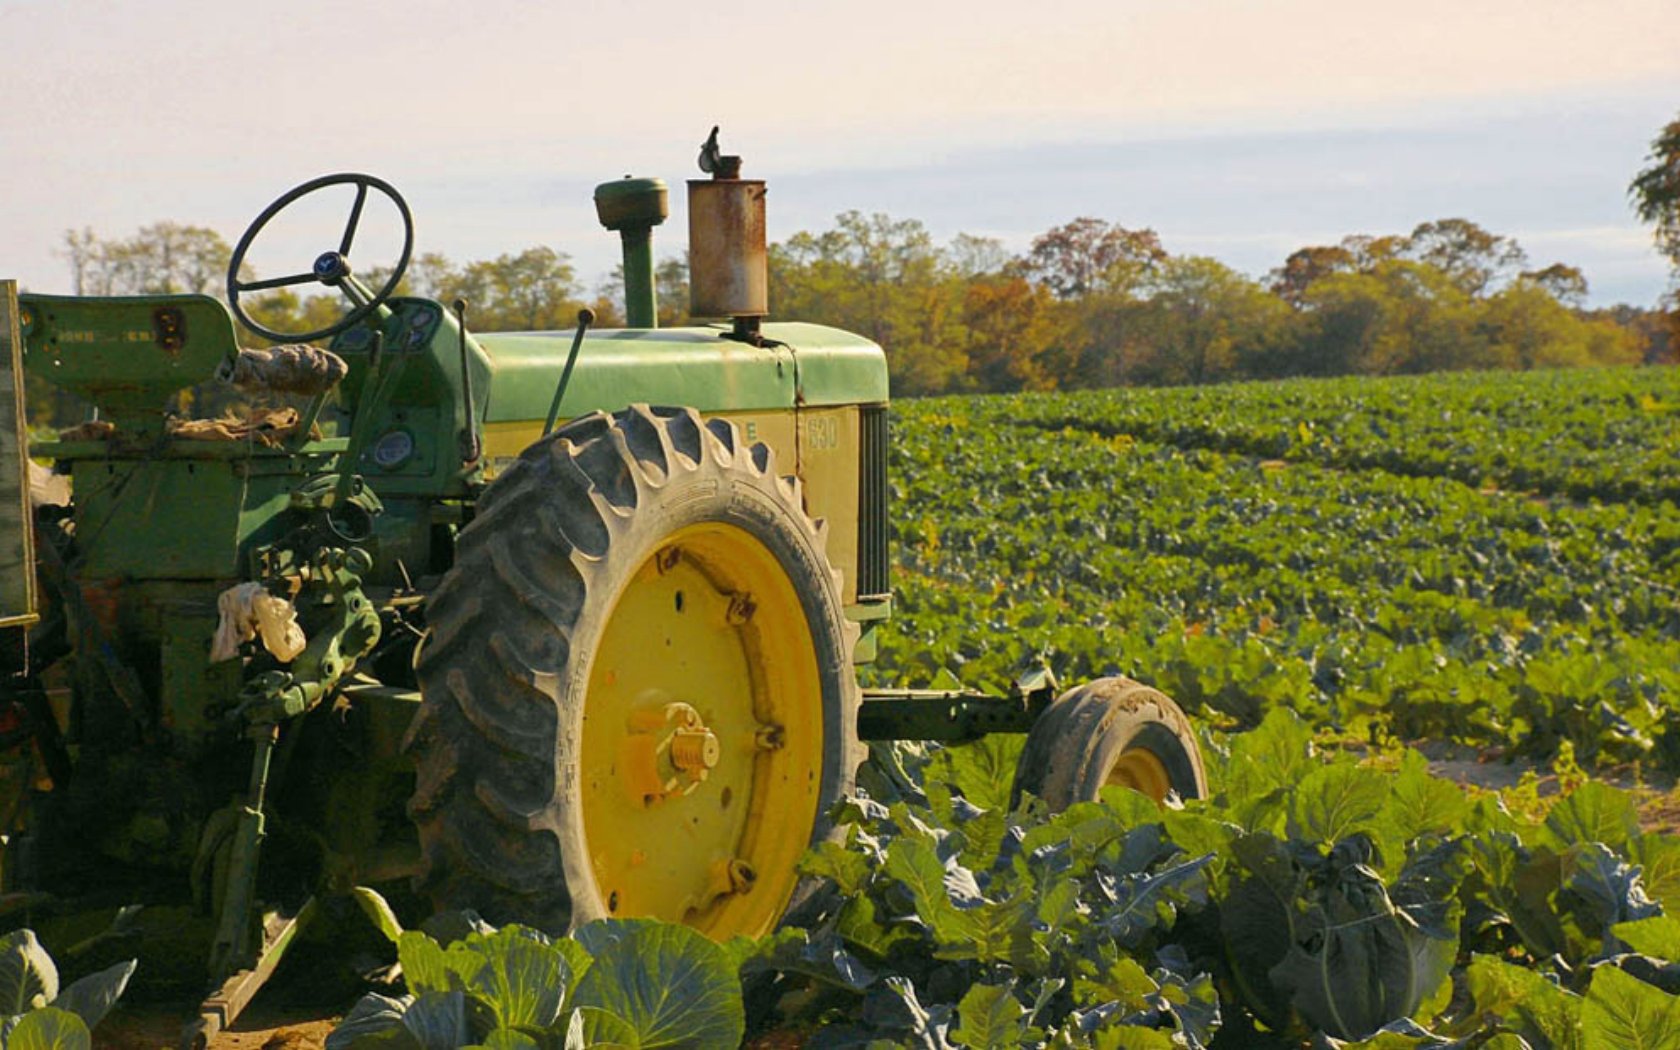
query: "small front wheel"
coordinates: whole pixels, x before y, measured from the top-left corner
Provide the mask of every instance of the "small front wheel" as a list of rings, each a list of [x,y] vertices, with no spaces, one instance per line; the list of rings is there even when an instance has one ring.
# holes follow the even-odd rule
[[[1173,791],[1181,798],[1203,798],[1208,792],[1199,748],[1187,717],[1175,702],[1157,690],[1133,680],[1116,676],[1096,680],[1065,692],[1034,723],[1017,766],[1012,801],[1018,804],[1024,792],[1040,797],[1058,812],[1080,801],[1096,801],[1104,786],[1130,787],[1161,803]]]

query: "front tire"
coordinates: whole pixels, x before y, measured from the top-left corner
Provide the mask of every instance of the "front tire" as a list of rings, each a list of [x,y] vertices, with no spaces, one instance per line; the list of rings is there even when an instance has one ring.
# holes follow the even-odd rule
[[[798,480],[779,476],[769,447],[744,443],[735,425],[686,410],[635,406],[617,414],[584,416],[532,446],[487,491],[457,545],[457,563],[428,601],[429,634],[416,658],[423,702],[406,739],[419,773],[409,808],[423,846],[421,885],[441,908],[471,907],[496,924],[518,920],[559,934],[595,918],[645,916],[689,923],[715,938],[766,933],[813,888],[795,872],[804,849],[830,834],[825,815],[851,787],[862,750],[855,737],[859,696],[851,661],[858,631],[844,617],[840,576],[826,558],[823,527],[804,514]]]
[[[1042,799],[1058,812],[1080,801],[1096,801],[1105,786],[1130,787],[1162,803],[1170,791],[1185,799],[1207,797],[1207,784],[1199,748],[1187,717],[1174,701],[1159,691],[1128,678],[1116,676],[1096,680],[1069,690],[1052,703],[1033,724],[1018,763],[1012,801],[1017,805],[1024,791]]]

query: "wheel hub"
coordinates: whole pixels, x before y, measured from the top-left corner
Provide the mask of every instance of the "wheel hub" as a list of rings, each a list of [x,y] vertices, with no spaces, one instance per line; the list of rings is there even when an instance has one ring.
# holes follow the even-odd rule
[[[1171,777],[1165,766],[1157,755],[1143,748],[1133,748],[1122,753],[1115,761],[1106,779],[1107,785],[1131,788],[1149,797],[1158,803],[1164,800],[1171,789]]]
[[[674,795],[686,795],[705,781],[722,757],[722,747],[716,734],[704,724],[699,712],[688,702],[671,702],[644,707],[632,712],[624,744],[626,763],[625,785],[632,801],[639,800],[645,806],[657,805]]]

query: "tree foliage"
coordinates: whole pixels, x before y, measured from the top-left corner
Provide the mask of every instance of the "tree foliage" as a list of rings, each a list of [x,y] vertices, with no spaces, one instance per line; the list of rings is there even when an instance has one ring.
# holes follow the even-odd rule
[[[216,292],[222,285],[231,256],[230,244],[217,232],[209,228],[164,221],[145,226],[127,239],[102,240],[90,228],[66,231],[63,255],[69,263],[75,295],[125,295]]]
[[[1587,312],[1585,275],[1562,261],[1530,270],[1520,244],[1462,217],[1421,222],[1407,234],[1357,235],[1295,250],[1261,283],[1209,257],[1171,255],[1154,231],[1084,216],[1047,230],[1016,255],[997,239],[960,233],[944,246],[917,220],[848,210],[826,231],[797,233],[770,248],[770,295],[774,316],[822,323],[860,333],[884,346],[898,394],[1069,389],[1134,384],[1165,385],[1301,375],[1400,374],[1459,369],[1555,367],[1658,360],[1672,340],[1640,310]],[[468,326],[481,331],[567,330],[588,304],[602,327],[622,324],[622,274],[615,271],[589,297],[566,253],[540,246],[460,264],[434,251],[415,256],[397,292],[468,303]],[[104,240],[89,230],[67,231],[64,250],[76,291],[84,294],[219,293],[231,252],[225,239],[207,228],[160,221],[120,239]],[[277,289],[246,304],[257,323],[278,331],[318,330],[342,316],[347,304],[324,288]],[[1659,222],[1659,238],[1680,236],[1680,125],[1677,121],[1664,160],[1634,182],[1645,215]],[[687,324],[687,266],[681,258],[665,258],[656,269],[660,325]],[[372,269],[362,277],[377,287],[389,274]]]
[[[1009,257],[996,242],[961,234],[942,249],[919,222],[844,212],[827,233],[799,233],[771,250],[774,312],[859,331],[886,347],[898,393],[1040,390],[1139,384],[1186,384],[1299,375],[1406,374],[1455,369],[1526,368],[1636,362],[1653,342],[1637,314],[1621,317],[1583,312],[1586,282],[1579,270],[1562,263],[1525,271],[1526,255],[1516,242],[1460,217],[1421,223],[1406,235],[1350,236],[1334,245],[1307,246],[1291,254],[1264,285],[1208,257],[1170,255],[1154,233],[1083,217],[1045,232],[1021,256]]]
[[[1653,225],[1657,246],[1670,260],[1676,270],[1680,272],[1680,116],[1662,129],[1652,143],[1646,166],[1633,179],[1628,189],[1640,220]]]

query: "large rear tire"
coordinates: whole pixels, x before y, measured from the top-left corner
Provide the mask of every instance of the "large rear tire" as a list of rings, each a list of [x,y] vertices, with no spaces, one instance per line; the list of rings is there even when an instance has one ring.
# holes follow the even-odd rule
[[[1018,804],[1024,791],[1042,799],[1058,812],[1078,802],[1097,800],[1103,787],[1132,787],[1161,803],[1170,791],[1185,799],[1207,797],[1207,785],[1199,748],[1188,719],[1175,702],[1159,691],[1128,678],[1118,676],[1099,679],[1069,690],[1052,703],[1032,726],[1017,767],[1012,800]]]
[[[416,658],[423,702],[406,740],[419,772],[409,811],[419,831],[423,860],[420,885],[440,907],[471,907],[496,924],[518,920],[558,934],[595,918],[645,916],[689,923],[715,938],[766,933],[815,886],[795,873],[804,849],[830,834],[826,813],[851,787],[862,750],[855,737],[859,695],[851,659],[858,632],[844,617],[841,580],[824,553],[824,528],[804,513],[798,480],[779,476],[769,447],[745,444],[734,424],[685,410],[636,406],[617,414],[584,416],[532,446],[488,489],[458,541],[455,566],[427,602],[430,631]]]

